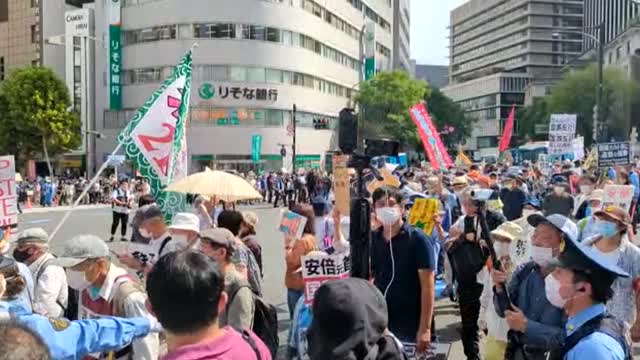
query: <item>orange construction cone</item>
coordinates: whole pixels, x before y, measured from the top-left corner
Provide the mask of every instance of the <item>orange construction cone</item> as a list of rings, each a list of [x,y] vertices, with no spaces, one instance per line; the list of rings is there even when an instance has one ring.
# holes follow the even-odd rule
[[[26,204],[26,208],[29,209],[33,208],[32,207],[31,201],[31,197],[29,196],[27,196]]]

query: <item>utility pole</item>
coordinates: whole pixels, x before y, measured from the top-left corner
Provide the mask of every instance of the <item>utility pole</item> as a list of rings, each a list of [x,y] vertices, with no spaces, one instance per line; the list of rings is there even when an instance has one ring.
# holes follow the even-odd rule
[[[297,121],[296,116],[297,112],[297,108],[296,104],[293,104],[292,121],[293,132],[292,151],[292,175],[296,175],[296,146],[297,126]]]
[[[595,145],[600,141],[605,141],[603,137],[606,130],[604,124],[602,103],[603,99],[603,79],[604,57],[605,35],[605,24],[603,20],[598,26],[598,71],[596,101],[596,110],[594,115],[593,134],[593,140]],[[603,129],[600,129],[601,125]]]

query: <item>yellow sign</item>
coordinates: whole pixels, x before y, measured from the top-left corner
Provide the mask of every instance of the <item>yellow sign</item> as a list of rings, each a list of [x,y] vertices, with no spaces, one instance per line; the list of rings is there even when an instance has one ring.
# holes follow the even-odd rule
[[[335,205],[340,213],[341,215],[348,216],[350,213],[350,180],[349,169],[347,168],[348,156],[344,155],[335,155],[333,158],[333,168],[334,172],[333,177],[334,189]]]
[[[410,211],[409,216],[409,223],[414,226],[418,227],[424,230],[425,234],[429,235],[433,232],[434,222],[434,218],[437,213],[439,206],[437,199],[416,199],[413,206]]]
[[[372,194],[377,188],[384,186],[389,186],[399,188],[401,184],[400,180],[393,176],[392,172],[385,168],[379,170],[380,174],[383,178],[383,181],[378,180],[374,180],[368,184],[367,188],[368,192]]]
[[[65,159],[60,161],[60,165],[64,168],[81,168],[82,166],[82,161],[80,160]]]

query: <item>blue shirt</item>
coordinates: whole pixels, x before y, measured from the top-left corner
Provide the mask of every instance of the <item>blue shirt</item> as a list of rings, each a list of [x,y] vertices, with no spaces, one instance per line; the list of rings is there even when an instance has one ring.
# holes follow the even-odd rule
[[[26,283],[26,287],[23,290],[15,299],[8,301],[9,305],[20,307],[29,311],[30,313],[32,310],[32,305],[34,297],[34,284],[32,274],[29,268],[25,264],[18,262],[16,262],[20,275],[24,277]]]
[[[522,342],[532,348],[542,351],[548,351],[561,349],[565,336],[563,328],[564,321],[562,309],[554,307],[547,299],[545,293],[545,281],[538,265],[533,265],[529,262],[520,266],[515,270],[508,287],[511,300],[524,314],[528,320]],[[504,318],[504,309],[500,309],[494,294],[494,303],[497,314]]]
[[[640,177],[639,177],[637,172],[633,170],[629,173],[630,182],[634,187],[634,199],[638,199],[640,195]]]
[[[565,360],[580,360],[584,359],[595,360],[625,360],[624,350],[618,341],[608,335],[601,332],[595,332],[584,338],[565,355]],[[575,332],[583,325],[590,320],[604,313],[606,310],[605,304],[595,304],[588,308],[583,310],[574,317],[568,319],[565,327],[567,336],[569,336]]]
[[[21,307],[5,302],[0,302],[0,313],[10,313],[20,323],[39,334],[50,350],[52,358],[58,360],[72,360],[82,358],[85,354],[106,352],[120,349],[126,346],[136,338],[146,336],[150,331],[150,321],[144,317],[129,318],[103,317],[97,319],[70,321],[64,319],[54,320],[28,311]]]

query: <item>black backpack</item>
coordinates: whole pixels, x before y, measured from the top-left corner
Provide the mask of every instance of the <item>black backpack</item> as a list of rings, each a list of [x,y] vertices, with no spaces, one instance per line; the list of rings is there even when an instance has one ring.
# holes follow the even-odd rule
[[[68,286],[68,302],[66,307],[58,301],[55,302],[65,311],[63,315],[65,319],[72,320],[78,320],[79,298],[79,291],[76,290]],[[34,280],[34,284],[37,285],[39,279],[44,272],[46,268],[50,263],[54,259],[49,259],[42,264],[36,275]]]
[[[278,329],[277,310],[274,306],[265,301],[263,298],[252,292],[254,300],[254,316],[252,330],[266,345],[274,359],[276,357],[279,345]],[[230,293],[227,307],[232,303],[239,290],[245,287],[251,289],[250,285],[246,284],[238,287]],[[247,329],[235,329],[241,333]]]

